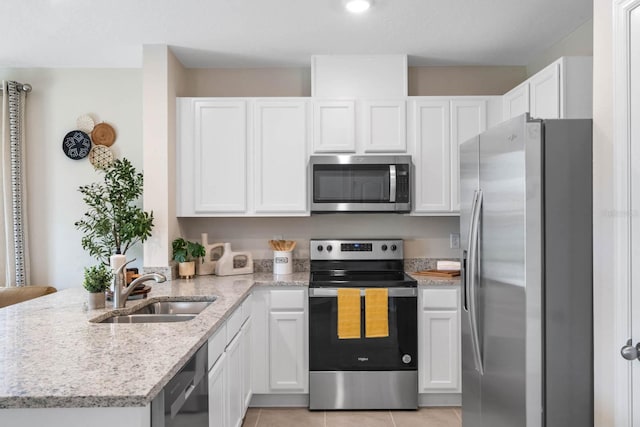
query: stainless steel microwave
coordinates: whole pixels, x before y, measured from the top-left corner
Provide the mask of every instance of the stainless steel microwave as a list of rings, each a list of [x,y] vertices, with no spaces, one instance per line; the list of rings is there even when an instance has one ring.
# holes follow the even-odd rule
[[[412,167],[411,156],[372,156],[332,155],[328,156],[311,156],[309,164],[311,189],[310,196],[311,213],[348,212],[383,212],[408,213],[411,209],[411,195]]]

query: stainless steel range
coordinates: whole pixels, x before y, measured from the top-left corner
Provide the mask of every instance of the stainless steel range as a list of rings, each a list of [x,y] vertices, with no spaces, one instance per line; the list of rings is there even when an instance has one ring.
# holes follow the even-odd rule
[[[309,295],[309,360],[310,410],[336,409],[416,409],[418,396],[417,355],[417,282],[404,273],[403,240],[362,239],[358,240],[310,240],[311,273]]]

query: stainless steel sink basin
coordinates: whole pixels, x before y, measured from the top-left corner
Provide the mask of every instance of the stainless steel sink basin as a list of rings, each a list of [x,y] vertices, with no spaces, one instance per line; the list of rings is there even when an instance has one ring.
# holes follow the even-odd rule
[[[155,323],[178,322],[189,321],[197,316],[193,314],[135,314],[131,315],[119,315],[107,318],[98,323]]]
[[[114,314],[104,319],[97,321],[97,323],[153,323],[176,322],[181,322],[190,320],[194,318],[207,307],[216,300],[216,296],[206,301],[182,301],[178,300],[153,302],[139,308],[128,314]]]
[[[178,315],[179,314],[199,314],[214,301],[162,301],[160,302],[155,302],[144,306],[132,312],[131,315],[154,314]]]

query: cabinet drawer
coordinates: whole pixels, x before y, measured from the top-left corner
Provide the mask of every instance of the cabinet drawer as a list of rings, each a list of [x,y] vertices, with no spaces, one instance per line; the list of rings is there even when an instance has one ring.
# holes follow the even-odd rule
[[[208,370],[212,367],[223,352],[226,346],[226,324],[224,324],[208,339]]]
[[[457,289],[422,289],[422,308],[428,310],[441,309],[456,310],[458,306]]]
[[[271,290],[270,295],[271,300],[270,307],[273,310],[290,310],[294,309],[299,310],[304,310],[305,304],[305,295],[304,290]]]
[[[226,344],[230,343],[239,331],[242,325],[243,321],[242,311],[242,307],[240,305],[227,320],[226,325],[227,332],[226,335]]]
[[[245,300],[242,305],[242,323],[246,322],[247,319],[251,317],[252,304],[252,300],[253,300],[251,293]]]

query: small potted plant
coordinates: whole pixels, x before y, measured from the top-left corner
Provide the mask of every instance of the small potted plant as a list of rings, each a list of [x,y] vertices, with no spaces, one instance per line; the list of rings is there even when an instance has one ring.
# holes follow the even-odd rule
[[[89,309],[99,309],[105,307],[105,292],[110,286],[112,280],[113,274],[110,268],[103,264],[102,264],[84,269],[84,276],[83,287],[89,292],[88,305]]]
[[[195,259],[204,257],[206,253],[204,246],[197,242],[188,241],[182,238],[177,238],[172,242],[173,258],[178,264],[178,273],[181,278],[189,278],[195,276]]]

